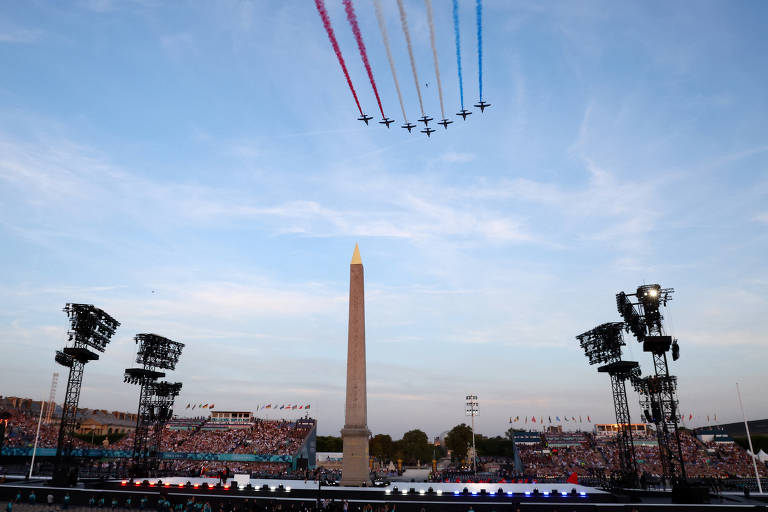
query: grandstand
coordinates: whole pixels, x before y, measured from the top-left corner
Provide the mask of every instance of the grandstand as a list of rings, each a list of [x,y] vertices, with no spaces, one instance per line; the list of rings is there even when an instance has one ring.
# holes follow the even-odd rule
[[[260,419],[250,415],[248,423],[240,421],[222,422],[220,416],[213,422],[212,415],[188,418],[174,417],[165,427],[161,436],[161,470],[167,474],[190,476],[210,475],[226,469],[230,472],[247,472],[260,476],[285,476],[299,470],[314,469],[316,460],[316,421],[306,417],[295,421]],[[529,479],[561,481],[574,472],[581,477],[600,477],[618,470],[618,454],[615,444],[615,433],[607,427],[592,432],[514,432],[515,454],[513,458],[494,457],[490,454],[481,459],[482,473],[486,479]],[[709,428],[693,432],[681,430],[681,445],[688,475],[695,479],[738,479],[754,477],[750,455],[723,431]],[[34,402],[24,400],[0,401],[9,418],[2,454],[23,463],[31,454],[39,413]],[[122,437],[106,445],[89,443],[81,438],[73,438],[75,454],[85,459],[104,459],[114,461],[114,467],[124,467],[131,455],[133,432],[117,431]],[[639,470],[649,479],[658,478],[662,473],[655,436],[652,429],[635,428],[633,438]],[[59,426],[42,424],[37,456],[43,461],[54,455]],[[116,419],[125,425],[125,414],[98,410],[83,410],[81,418]],[[433,478],[472,479],[471,475],[459,466],[453,466]],[[761,476],[768,477],[765,465],[759,464]]]
[[[174,417],[162,430],[160,446],[161,472],[197,476],[223,470],[255,473],[261,476],[283,476],[298,469],[313,469],[315,465],[316,435],[316,421],[308,417],[293,421],[260,419],[250,416],[249,423],[212,421],[212,416],[191,418]],[[108,431],[122,437],[111,443],[93,444],[78,438],[73,438],[74,455],[87,459],[114,459],[116,468],[126,466],[133,446],[133,428],[127,428],[125,416],[105,411],[84,410],[81,414],[83,420],[93,417],[113,418],[121,424],[121,430]],[[36,415],[34,407],[9,407],[6,401],[4,410],[9,416],[6,438],[2,450],[2,455],[21,461],[31,456],[38,422],[39,406]],[[44,462],[55,454],[59,426],[42,424],[40,431],[37,454],[38,460]]]

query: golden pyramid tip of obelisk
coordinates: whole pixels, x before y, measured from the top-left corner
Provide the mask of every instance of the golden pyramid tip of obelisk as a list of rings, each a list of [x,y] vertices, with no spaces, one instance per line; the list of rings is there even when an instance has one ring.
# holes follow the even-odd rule
[[[362,261],[360,256],[358,244],[356,243],[351,262],[350,264],[362,264]]]

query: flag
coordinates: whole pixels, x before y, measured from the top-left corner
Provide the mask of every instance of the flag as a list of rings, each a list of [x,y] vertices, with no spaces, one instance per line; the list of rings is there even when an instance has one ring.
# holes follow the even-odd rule
[[[189,409],[191,405],[189,402],[186,406],[187,409]]]
[[[305,407],[302,405],[298,407],[300,408],[298,409],[302,409]]]
[[[285,408],[285,405],[281,405],[279,409],[281,410]]]
[[[540,423],[544,424],[542,423],[544,423],[543,418],[544,417],[540,417]]]
[[[565,421],[568,422],[569,421],[567,417],[568,416],[564,416]]]
[[[271,404],[268,404],[264,407],[267,409],[271,408]]]
[[[689,414],[689,420],[690,422],[693,418],[693,414]]]
[[[201,402],[198,407],[201,408],[203,408],[203,404]]]
[[[306,410],[310,409],[310,405],[308,405],[310,404],[306,405],[305,409],[308,409]]]
[[[528,422],[528,418],[526,415],[525,420],[526,425]]]
[[[292,408],[294,410],[298,408],[298,407],[297,405],[293,405]]]
[[[548,419],[549,419],[549,423],[552,423],[551,416],[549,416]]]
[[[556,420],[557,422],[561,422],[561,420],[559,416],[556,416]]]
[[[707,420],[708,424],[710,421],[710,417],[711,416],[707,415]]]
[[[579,419],[579,423],[582,423],[582,416],[580,416]]]
[[[717,416],[715,412],[714,417],[714,421],[717,422]]]
[[[203,405],[204,406],[202,407],[207,409],[209,406],[207,403]]]
[[[192,406],[192,410],[194,410],[196,408],[196,404]]]
[[[589,415],[587,416],[588,422],[590,422],[591,424],[591,420]]]
[[[576,422],[576,420],[575,416],[572,416],[572,421],[575,422]]]
[[[209,408],[209,409],[213,409],[214,408],[214,404],[211,404]]]
[[[532,422],[535,423],[536,423],[536,417],[534,417],[536,416],[532,417]]]

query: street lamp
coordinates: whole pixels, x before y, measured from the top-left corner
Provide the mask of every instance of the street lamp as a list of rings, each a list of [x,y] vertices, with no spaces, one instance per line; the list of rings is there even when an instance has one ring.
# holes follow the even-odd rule
[[[477,399],[479,398],[475,395],[466,395],[466,406],[465,411],[467,416],[471,416],[472,436],[472,440],[473,456],[472,461],[473,473],[477,474],[476,473],[476,457],[475,436],[474,417],[478,415],[478,404]]]

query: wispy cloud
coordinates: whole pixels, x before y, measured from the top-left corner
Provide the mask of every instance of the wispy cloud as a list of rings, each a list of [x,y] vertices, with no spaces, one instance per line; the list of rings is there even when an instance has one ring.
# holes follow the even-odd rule
[[[0,27],[0,43],[15,43],[17,44],[32,43],[39,41],[43,35],[42,30],[32,29],[12,29]]]

